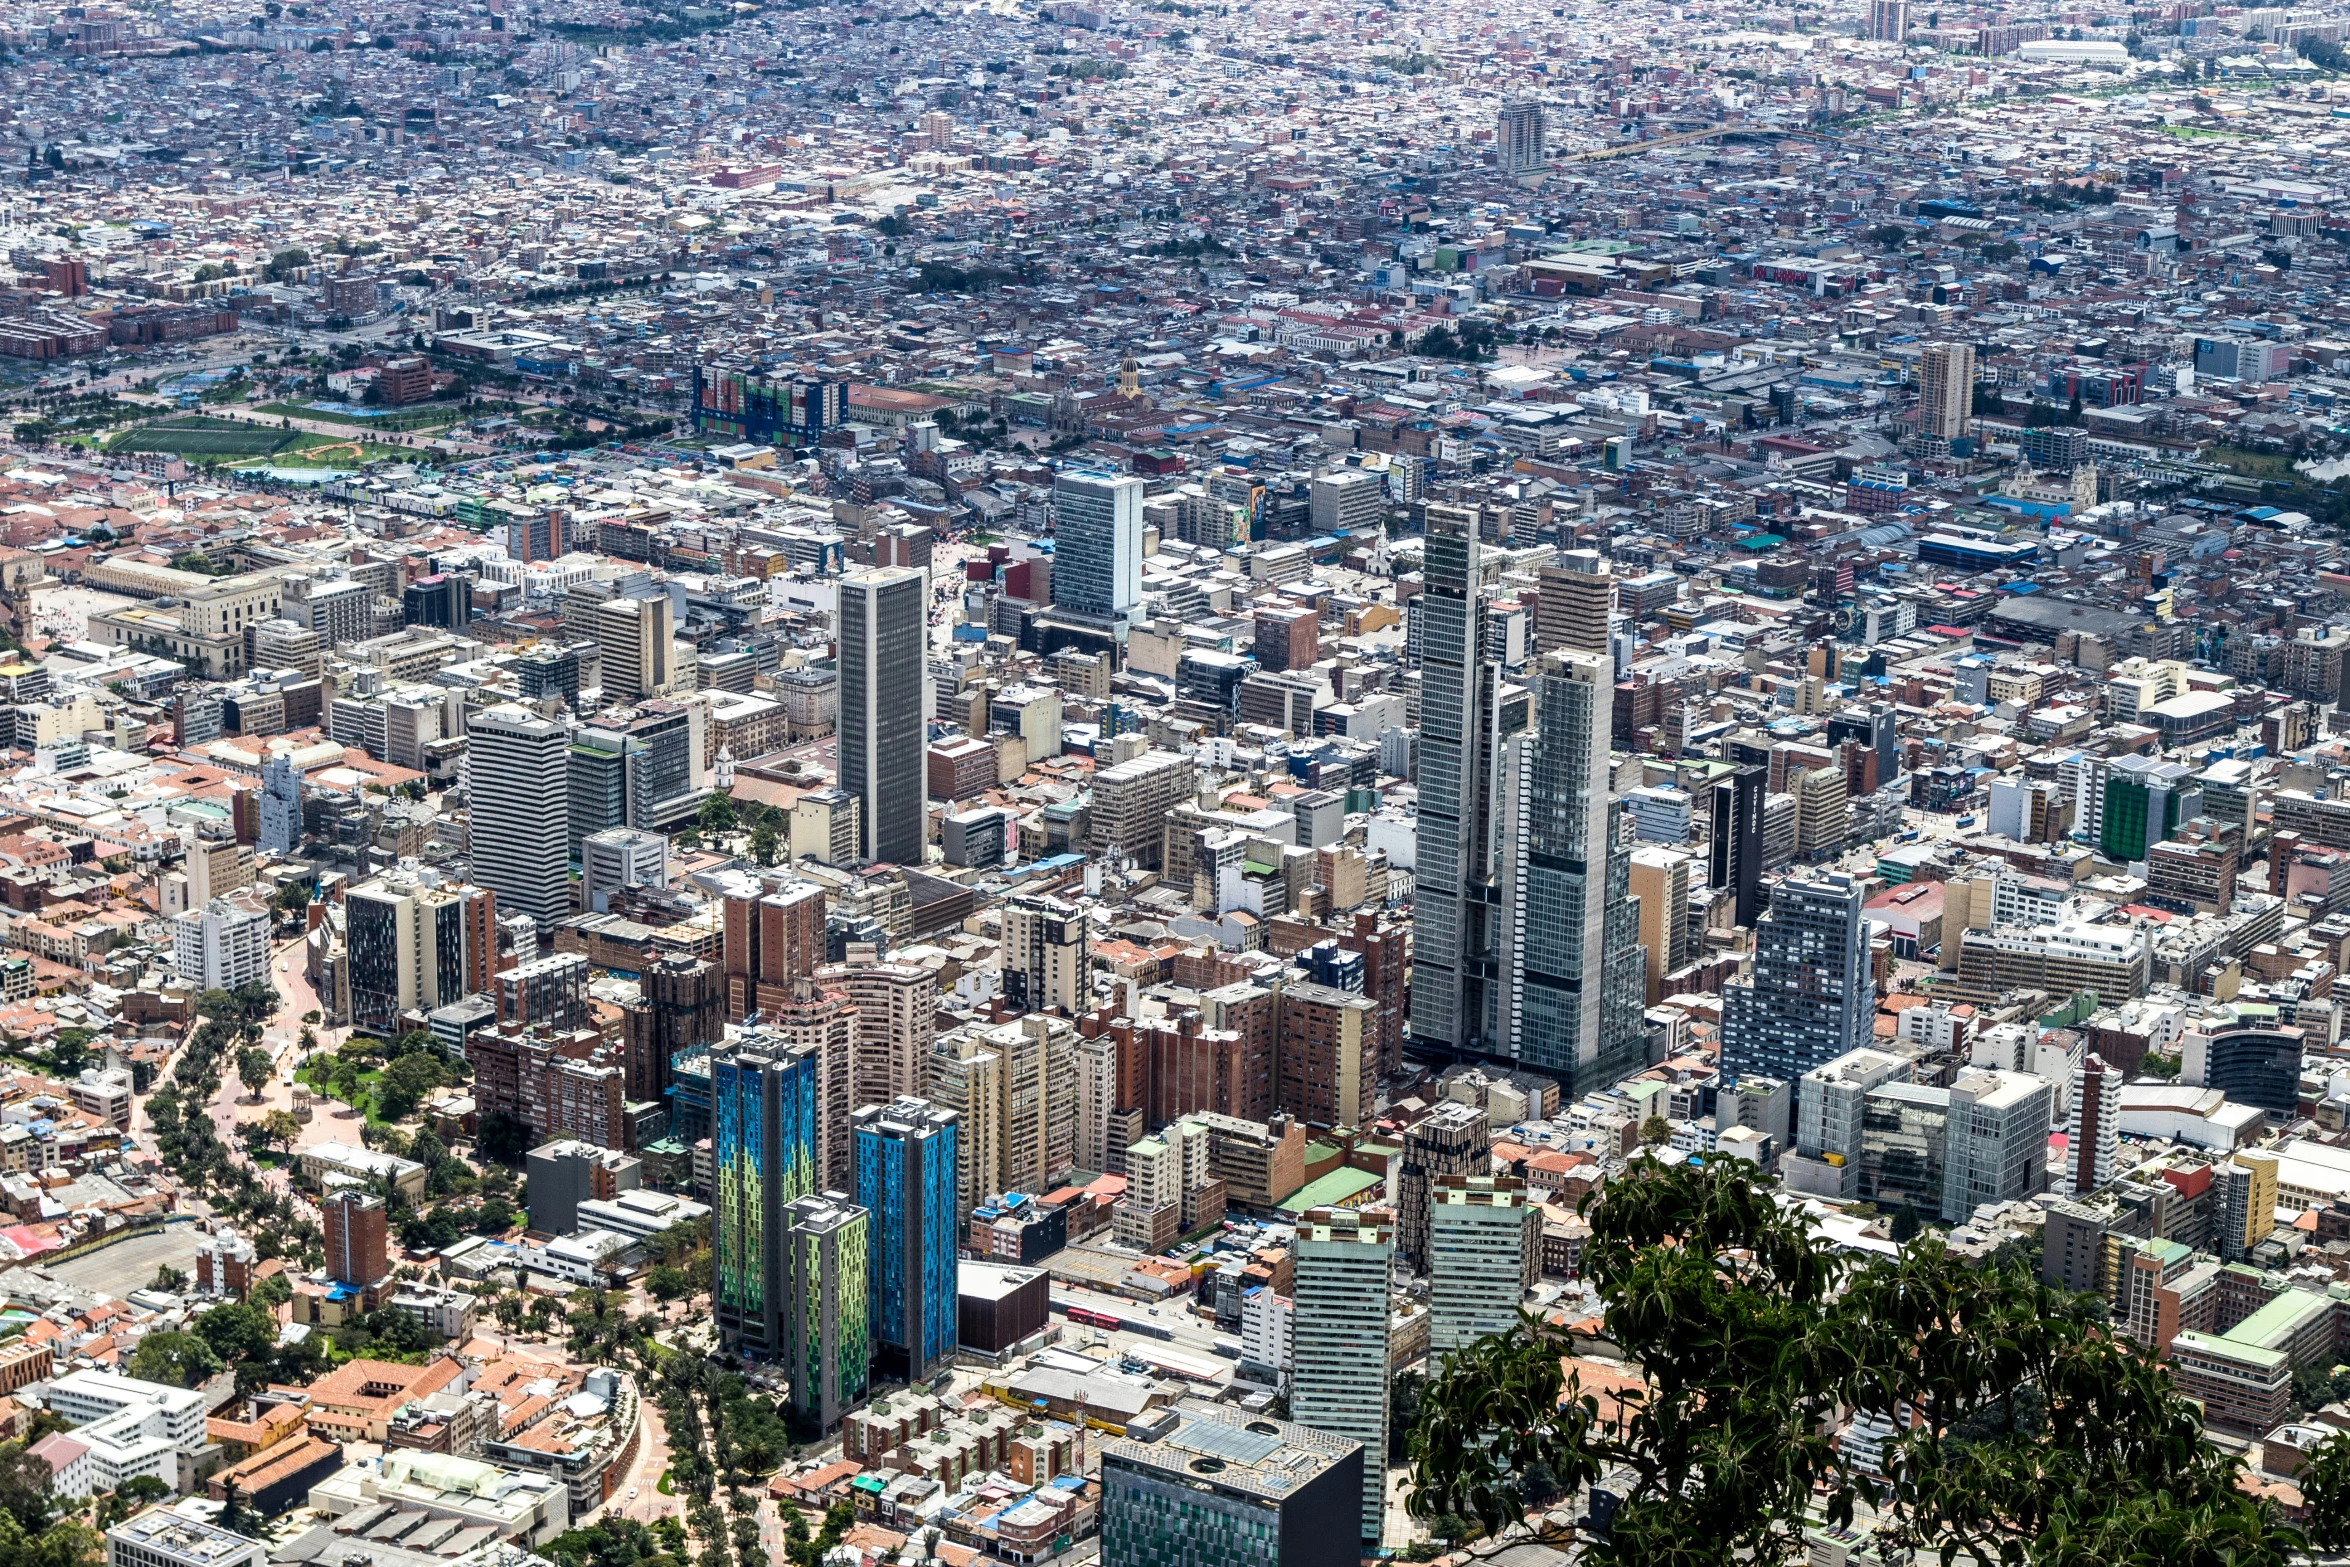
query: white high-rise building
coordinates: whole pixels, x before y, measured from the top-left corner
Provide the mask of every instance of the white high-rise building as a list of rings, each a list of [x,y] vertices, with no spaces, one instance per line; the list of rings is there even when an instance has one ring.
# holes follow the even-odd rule
[[[1518,174],[1540,170],[1548,164],[1546,111],[1541,103],[1528,100],[1506,102],[1497,119],[1496,146],[1501,168],[1505,173]]]
[[[1123,620],[1139,605],[1142,568],[1142,505],[1147,483],[1141,477],[1065,473],[1055,478],[1053,495],[1055,551],[1052,564],[1051,589],[1053,606],[1089,617]]]
[[[173,966],[178,979],[201,990],[231,990],[246,984],[267,983],[270,959],[269,938],[271,919],[267,905],[249,890],[213,898],[200,909],[191,909],[173,918]]]
[[[471,880],[495,893],[501,914],[526,914],[542,925],[551,925],[571,913],[567,844],[568,800],[567,738],[563,727],[539,718],[518,704],[504,704],[478,713],[470,720],[467,765]]]
[[[1922,351],[1919,363],[1920,415],[1919,426],[1922,433],[1947,439],[1962,438],[1970,433],[1975,372],[1974,348],[1964,343],[1930,343]]]
[[[668,881],[668,840],[665,834],[623,827],[587,834],[581,841],[582,887],[584,901],[589,912],[608,913],[610,896],[630,885],[665,887]]]
[[[1291,1393],[1292,1418],[1300,1424],[1363,1444],[1362,1541],[1375,1547],[1384,1533],[1384,1460],[1389,1448],[1390,1396],[1390,1291],[1395,1235],[1390,1216],[1378,1210],[1312,1209],[1299,1222],[1294,1270],[1294,1322]]]
[[[1527,1277],[1530,1249],[1539,1245],[1539,1235],[1528,1228],[1533,1217],[1523,1181],[1511,1176],[1439,1175],[1431,1184],[1428,1241],[1431,1284],[1431,1356],[1462,1348],[1489,1334],[1505,1332],[1516,1323]]]
[[[1243,1295],[1241,1309],[1242,1361],[1281,1373],[1285,1384],[1293,1356],[1294,1303],[1291,1297],[1279,1295],[1268,1284],[1248,1288]]]
[[[301,841],[303,831],[301,809],[303,789],[301,773],[287,754],[280,753],[271,757],[264,765],[258,803],[259,817],[257,847],[261,852],[289,855]]]

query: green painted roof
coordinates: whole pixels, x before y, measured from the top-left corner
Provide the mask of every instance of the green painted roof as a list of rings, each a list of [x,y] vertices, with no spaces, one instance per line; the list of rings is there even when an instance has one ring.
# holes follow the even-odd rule
[[[2287,1288],[2283,1293],[2230,1330],[2223,1338],[2232,1343],[2269,1347],[2291,1335],[2314,1313],[2333,1310],[2335,1303],[2330,1297],[2313,1291]]]
[[[2222,1359],[2228,1359],[2270,1370],[2285,1362],[2286,1356],[2280,1351],[2266,1349],[2254,1344],[2234,1341],[2233,1336],[2221,1338],[2201,1333],[2189,1331],[2177,1334],[2173,1341],[2174,1353],[2179,1350],[2206,1353]]]
[[[1381,1177],[1366,1171],[1341,1167],[1311,1182],[1277,1205],[1283,1212],[1301,1214],[1312,1208],[1345,1205],[1381,1184]]]

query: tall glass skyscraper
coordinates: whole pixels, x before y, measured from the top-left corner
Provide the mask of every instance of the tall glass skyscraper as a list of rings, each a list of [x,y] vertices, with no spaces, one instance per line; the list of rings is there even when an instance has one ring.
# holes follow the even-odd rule
[[[1385,1469],[1391,1413],[1390,1360],[1390,1299],[1395,1233],[1390,1214],[1378,1210],[1323,1209],[1308,1210],[1298,1227],[1294,1271],[1294,1345],[1292,1355],[1291,1417],[1299,1424],[1362,1444],[1363,1455],[1360,1515],[1362,1543],[1374,1547],[1382,1537],[1385,1506]]]
[[[915,1383],[933,1375],[953,1361],[957,1340],[957,1113],[908,1095],[885,1106],[869,1105],[853,1113],[855,1201],[872,1215],[868,1296],[869,1340],[878,1373]]]
[[[861,800],[858,853],[865,860],[918,867],[923,863],[927,700],[925,688],[928,574],[918,567],[893,567],[856,573],[842,579],[839,592],[839,656],[837,755],[839,786]]]
[[[1876,992],[1869,972],[1863,887],[1842,872],[1788,876],[1773,890],[1770,908],[1757,920],[1751,978],[1723,986],[1721,1070],[1726,1082],[1754,1074],[1796,1084],[1805,1073],[1872,1042]]]
[[[1574,1095],[1612,1084],[1644,1065],[1646,953],[1638,938],[1640,909],[1630,893],[1630,849],[1620,830],[1620,806],[1609,793],[1609,747],[1614,681],[1611,661],[1602,653],[1545,654],[1536,681],[1537,734],[1531,744],[1525,800],[1526,844],[1520,878],[1523,894],[1520,939],[1510,945],[1517,999],[1516,1055],[1530,1069],[1558,1078],[1563,1093]]]
[[[1053,607],[1089,617],[1123,620],[1139,605],[1142,562],[1142,506],[1146,484],[1141,477],[1062,473],[1054,481],[1054,552],[1050,582]]]
[[[715,1196],[713,1223],[713,1303],[722,1345],[749,1356],[772,1357],[786,1353],[789,1292],[784,1279],[787,1207],[816,1188],[820,1068],[814,1049],[753,1032],[710,1058]]]
[[[527,914],[544,926],[569,915],[567,737],[563,729],[512,703],[476,713],[469,721],[466,766],[471,880],[495,892],[500,912]]]
[[[1506,913],[1515,897],[1507,884],[1511,866],[1510,827],[1515,805],[1502,786],[1514,760],[1508,751],[1529,724],[1527,694],[1504,681],[1499,665],[1485,656],[1476,510],[1433,503],[1426,507],[1425,586],[1418,603],[1421,684],[1411,1030],[1416,1043],[1468,1052],[1507,1056],[1511,1021],[1504,962]]]

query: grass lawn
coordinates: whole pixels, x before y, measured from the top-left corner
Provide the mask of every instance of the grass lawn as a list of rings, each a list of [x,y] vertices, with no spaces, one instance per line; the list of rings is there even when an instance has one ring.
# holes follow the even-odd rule
[[[269,455],[268,465],[279,467],[313,467],[348,468],[379,460],[414,460],[422,454],[412,450],[355,438],[346,439],[320,434],[301,433],[292,435],[289,444]]]
[[[657,1492],[664,1496],[674,1495],[671,1472],[665,1470],[658,1479],[656,1486]]]
[[[107,442],[107,452],[175,454],[190,462],[209,464],[269,457],[292,445],[296,438],[291,432],[267,429],[236,421],[199,416],[186,416],[136,428]]]
[[[358,1100],[346,1099],[332,1087],[327,1058],[322,1058],[299,1069],[295,1080],[320,1094],[361,1109],[368,1125],[388,1124],[378,1111],[374,1089],[383,1074],[377,1069],[367,1069],[359,1077]]]
[[[2237,474],[2260,480],[2289,484],[2305,478],[2293,469],[2291,457],[2283,454],[2254,452],[2224,445],[2206,448],[2202,454],[2203,460],[2226,467]]]
[[[405,432],[441,428],[458,421],[463,415],[458,409],[445,406],[421,406],[389,411],[374,418],[337,411],[317,409],[297,403],[280,401],[261,405],[257,412],[302,420],[348,426],[359,429]]]

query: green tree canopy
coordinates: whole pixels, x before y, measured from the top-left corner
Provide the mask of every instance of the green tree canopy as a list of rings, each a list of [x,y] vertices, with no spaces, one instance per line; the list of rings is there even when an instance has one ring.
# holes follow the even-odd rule
[[[146,1334],[133,1354],[127,1369],[131,1377],[190,1389],[221,1371],[224,1363],[205,1340],[191,1333],[167,1330]]]
[[[2019,1269],[1967,1266],[1932,1238],[1866,1261],[1835,1250],[1744,1161],[1718,1158],[1702,1167],[1641,1162],[1586,1208],[1593,1232],[1582,1265],[1605,1302],[1608,1338],[1644,1373],[1646,1387],[1602,1404],[1564,1364],[1579,1348],[1569,1331],[1533,1318],[1447,1357],[1424,1390],[1410,1442],[1415,1517],[1466,1520],[1475,1533],[1500,1532],[1536,1505],[1528,1480],[1538,1474],[1570,1489],[1610,1475],[1621,1495],[1605,1536],[1584,1558],[1602,1567],[1765,1567],[1804,1560],[1806,1527],[1848,1524],[1863,1501],[1876,1510],[1883,1543],[1981,1567],[2282,1567],[2299,1541],[2264,1504],[2236,1489],[2237,1461],[2203,1440],[2197,1410],[2133,1342],[2104,1331],[2090,1301],[2053,1292]],[[1880,1478],[1852,1468],[1831,1433],[1852,1410],[1878,1414],[1890,1427]],[[2313,1465],[2316,1484],[2350,1466],[2350,1434]]]

